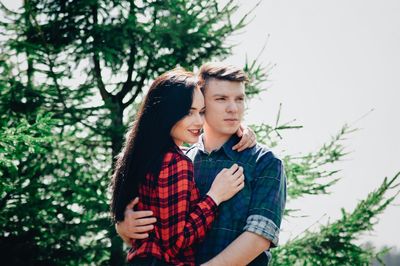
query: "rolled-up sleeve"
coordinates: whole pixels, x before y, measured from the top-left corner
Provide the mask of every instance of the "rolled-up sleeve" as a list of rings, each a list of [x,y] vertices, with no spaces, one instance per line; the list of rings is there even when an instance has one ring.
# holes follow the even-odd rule
[[[277,246],[279,241],[279,236],[280,226],[284,210],[286,199],[286,177],[281,159],[274,157],[265,161],[260,159],[258,169],[256,167],[256,175],[252,181],[252,194],[249,211],[244,230],[257,234],[271,241],[271,247]]]

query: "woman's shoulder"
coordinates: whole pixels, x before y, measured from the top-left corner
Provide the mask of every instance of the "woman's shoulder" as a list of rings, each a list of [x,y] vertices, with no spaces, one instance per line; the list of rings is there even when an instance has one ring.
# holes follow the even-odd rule
[[[165,178],[169,179],[172,176],[179,176],[192,177],[193,175],[193,164],[191,160],[185,155],[182,152],[171,150],[164,155],[164,158],[161,170],[159,176],[159,181],[164,180]]]
[[[182,166],[183,167],[187,166],[188,167],[192,167],[192,162],[190,158],[183,153],[178,147],[173,147],[175,148],[171,148],[164,156],[163,163],[164,167],[169,167],[173,165],[178,164]]]

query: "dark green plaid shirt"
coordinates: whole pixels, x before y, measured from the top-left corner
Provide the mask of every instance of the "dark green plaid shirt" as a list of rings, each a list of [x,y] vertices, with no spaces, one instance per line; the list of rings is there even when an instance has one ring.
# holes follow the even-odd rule
[[[271,241],[271,247],[278,245],[279,230],[286,199],[286,178],[281,160],[276,157],[273,153],[263,146],[258,144],[254,147],[241,152],[233,151],[232,147],[239,141],[238,137],[232,136],[221,148],[208,154],[205,150],[202,141],[188,149],[187,154],[194,162],[195,181],[202,197],[208,192],[215,177],[223,168],[229,168],[234,162],[244,168],[245,188],[228,201],[223,203],[219,207],[219,213],[205,239],[196,249],[196,259],[199,264],[207,261],[215,256],[223,250],[241,234],[245,231],[253,232]],[[270,255],[268,250],[253,261],[250,265],[267,265]]]

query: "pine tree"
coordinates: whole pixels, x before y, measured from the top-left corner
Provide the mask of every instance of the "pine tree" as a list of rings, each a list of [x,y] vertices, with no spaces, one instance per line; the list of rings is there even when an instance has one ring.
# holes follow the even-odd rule
[[[183,1],[179,0],[161,1],[94,1],[90,0],[60,1],[26,0],[20,10],[15,12],[2,5],[1,32],[3,36],[1,47],[3,76],[1,82],[2,113],[7,119],[9,127],[17,127],[22,118],[33,125],[38,114],[51,113],[53,118],[60,121],[50,130],[54,137],[46,154],[30,153],[24,163],[17,163],[19,169],[27,169],[17,175],[20,181],[34,179],[38,182],[29,186],[29,193],[18,189],[11,194],[16,198],[27,198],[13,209],[9,207],[14,198],[7,193],[2,216],[7,221],[15,216],[14,228],[9,222],[3,225],[1,244],[5,246],[15,237],[16,241],[6,252],[14,254],[24,254],[24,260],[55,264],[101,264],[122,265],[124,260],[121,240],[116,234],[108,214],[107,188],[115,156],[120,152],[126,128],[133,119],[135,109],[151,79],[163,72],[177,66],[190,67],[215,57],[229,54],[231,47],[224,45],[225,38],[245,25],[246,14],[238,23],[232,23],[229,17],[238,9],[233,0],[222,6],[216,1]],[[31,215],[17,211],[24,206],[30,210]],[[13,179],[4,169],[4,179]],[[42,216],[34,214],[44,212],[43,219],[36,221]],[[10,261],[18,256],[9,256]],[[27,243],[23,247],[17,243]]]

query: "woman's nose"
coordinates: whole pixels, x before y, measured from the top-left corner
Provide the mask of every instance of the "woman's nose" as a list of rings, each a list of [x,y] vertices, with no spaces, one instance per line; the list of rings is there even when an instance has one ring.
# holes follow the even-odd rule
[[[195,123],[196,125],[200,125],[202,126],[204,122],[204,116],[200,114],[197,114],[196,117]]]

